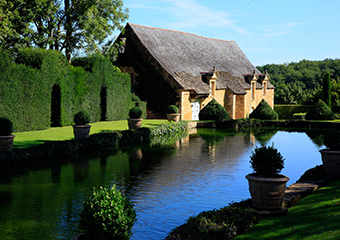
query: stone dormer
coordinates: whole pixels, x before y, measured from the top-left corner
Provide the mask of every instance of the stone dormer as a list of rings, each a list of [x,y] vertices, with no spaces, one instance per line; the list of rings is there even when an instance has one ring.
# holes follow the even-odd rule
[[[209,85],[209,95],[213,97],[215,96],[216,90],[217,81],[218,77],[218,73],[215,66],[214,65],[213,69],[208,72],[201,72],[202,80],[204,82]]]

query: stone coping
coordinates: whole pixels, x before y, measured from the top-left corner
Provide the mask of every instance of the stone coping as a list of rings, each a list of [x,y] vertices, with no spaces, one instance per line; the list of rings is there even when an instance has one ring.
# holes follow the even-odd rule
[[[300,200],[308,195],[312,193],[319,188],[325,185],[326,185],[327,182],[323,181],[299,181],[291,185],[286,188],[284,197],[283,201],[283,205],[285,208],[289,208],[294,205]]]

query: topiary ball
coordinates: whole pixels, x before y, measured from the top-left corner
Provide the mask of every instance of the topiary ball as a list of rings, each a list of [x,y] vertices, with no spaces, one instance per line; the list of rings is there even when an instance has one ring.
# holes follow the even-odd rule
[[[75,125],[87,125],[90,121],[90,116],[88,112],[84,111],[81,111],[76,114],[75,113],[74,119]]]
[[[225,108],[214,99],[213,99],[200,111],[199,115],[199,119],[202,120],[212,120],[220,122],[224,120],[229,119],[229,115]]]
[[[178,113],[179,111],[178,107],[175,105],[172,105],[168,106],[166,113],[171,114]]]
[[[12,134],[13,130],[13,125],[11,121],[9,119],[4,117],[0,117],[0,136],[7,136]]]
[[[320,99],[319,100],[307,114],[306,113],[305,119],[308,120],[333,120],[337,117],[335,115],[329,107]]]
[[[276,120],[278,119],[278,115],[270,106],[267,102],[263,99],[258,105],[256,108],[249,116],[251,118],[263,120]]]
[[[142,110],[141,109],[137,107],[134,107],[130,109],[129,114],[130,119],[137,119],[141,118],[142,112]]]

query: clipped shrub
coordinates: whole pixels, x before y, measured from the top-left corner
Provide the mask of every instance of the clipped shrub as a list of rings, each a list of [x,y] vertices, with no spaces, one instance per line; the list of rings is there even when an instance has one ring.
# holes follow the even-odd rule
[[[130,119],[137,119],[141,118],[142,112],[142,110],[141,109],[137,107],[134,107],[130,109],[129,114]]]
[[[168,106],[166,113],[171,114],[178,113],[179,111],[178,107],[175,105],[172,105]]]
[[[335,115],[329,107],[320,99],[319,100],[313,107],[305,116],[306,120],[334,120],[336,116]]]
[[[77,113],[76,113],[74,117],[75,126],[76,125],[86,125],[91,121],[89,113],[85,111],[81,111]]]
[[[281,171],[284,167],[284,160],[285,160],[281,154],[273,145],[271,146],[266,146],[262,145],[261,147],[256,147],[252,153],[250,157],[250,161],[252,169],[253,169],[255,174],[257,175],[261,175],[269,177],[274,176],[281,172]]]
[[[189,218],[186,223],[172,230],[166,240],[175,239],[195,239],[199,240],[222,239],[232,239],[236,236],[244,232],[255,223],[259,220],[259,215],[249,208],[235,207],[231,206],[227,206],[218,210],[214,209],[216,210],[202,212],[196,216]]]
[[[4,117],[0,117],[0,136],[7,136],[12,134],[13,130],[13,125],[11,121],[9,119]]]
[[[256,108],[249,116],[251,118],[259,119],[264,120],[276,120],[278,119],[278,115],[270,106],[267,102],[263,99],[258,105]]]
[[[136,220],[136,214],[131,203],[114,185],[111,189],[100,187],[99,190],[93,190],[93,195],[88,200],[84,202],[84,208],[80,216],[80,227],[85,230],[87,239],[128,239],[133,235],[131,230]]]
[[[223,121],[224,120],[229,119],[229,115],[223,106],[220,104],[214,99],[213,99],[200,111],[199,115],[199,119],[202,120],[213,120],[219,122]]]
[[[274,110],[278,115],[280,120],[281,119],[294,119],[294,114],[297,113],[307,113],[313,107],[310,105],[283,105],[275,104],[274,106]]]

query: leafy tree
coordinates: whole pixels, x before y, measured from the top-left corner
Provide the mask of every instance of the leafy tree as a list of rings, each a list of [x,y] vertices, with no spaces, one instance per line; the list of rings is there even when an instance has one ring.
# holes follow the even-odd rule
[[[69,61],[72,54],[81,49],[86,53],[93,53],[101,50],[101,47],[105,45],[107,39],[115,29],[123,29],[122,23],[128,18],[128,10],[124,8],[122,0],[56,0],[52,1],[40,0],[8,0],[10,1],[0,0],[0,39],[0,46],[5,49],[10,50],[14,53],[20,48],[28,46],[57,50],[65,53]]]
[[[322,98],[323,100],[330,109],[331,109],[332,106],[331,101],[331,80],[329,72],[324,75],[323,82],[323,89],[322,87],[323,95],[322,93],[323,98]]]

